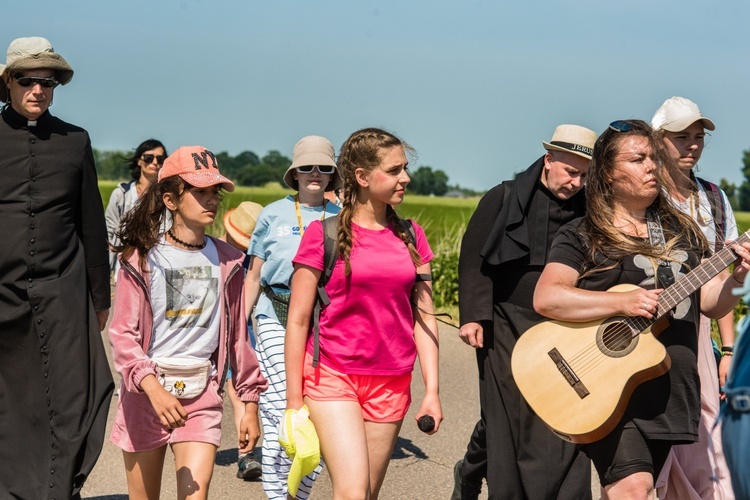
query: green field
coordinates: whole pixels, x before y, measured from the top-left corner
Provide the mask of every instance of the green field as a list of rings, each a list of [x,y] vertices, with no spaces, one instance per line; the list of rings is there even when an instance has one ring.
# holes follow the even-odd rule
[[[407,194],[403,205],[397,208],[402,217],[414,219],[425,228],[428,239],[433,246],[446,240],[453,241],[462,234],[465,227],[478,202],[478,198],[470,199],[463,199],[432,197]],[[295,192],[287,189],[262,187],[238,187],[234,192],[225,194],[216,223],[209,233],[218,234],[223,233],[222,215],[226,208],[235,207],[243,201],[253,201],[265,206],[269,203]],[[114,181],[99,181],[99,187],[105,206],[112,192],[118,183]]]

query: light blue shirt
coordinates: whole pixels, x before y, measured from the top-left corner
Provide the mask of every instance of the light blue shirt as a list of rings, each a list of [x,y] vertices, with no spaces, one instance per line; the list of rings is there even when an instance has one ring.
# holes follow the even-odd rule
[[[261,289],[268,285],[289,285],[293,268],[292,260],[295,256],[301,240],[301,235],[293,196],[289,196],[269,204],[261,211],[249,244],[248,254],[264,260],[260,275]],[[341,210],[336,204],[326,201],[324,214],[324,206],[312,207],[300,205],[300,211],[303,224],[305,228],[312,222],[321,218],[335,215]],[[271,302],[264,293],[260,293],[255,311],[255,317],[266,316],[272,318],[276,318]]]

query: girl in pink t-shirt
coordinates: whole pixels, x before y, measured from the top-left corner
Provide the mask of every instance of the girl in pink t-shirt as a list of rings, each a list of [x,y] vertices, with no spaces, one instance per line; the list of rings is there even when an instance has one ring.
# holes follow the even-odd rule
[[[323,226],[317,221],[308,227],[295,258],[291,300],[285,340],[285,355],[287,382],[287,410],[298,410],[305,404],[319,436],[322,454],[330,473],[334,495],[341,491],[355,497],[377,499],[401,425],[410,403],[410,383],[415,357],[419,356],[426,392],[416,417],[431,416],[435,423],[430,433],[436,432],[443,417],[438,392],[438,348],[437,325],[432,313],[431,281],[417,281],[417,274],[429,274],[432,254],[421,227],[413,223],[417,246],[392,206],[402,203],[408,179],[406,152],[412,149],[392,134],[378,129],[363,129],[352,134],[343,145],[339,157],[339,170],[345,181],[337,242],[339,257],[326,288],[331,301],[320,313],[320,364],[313,368],[310,328],[317,284],[323,269]]]

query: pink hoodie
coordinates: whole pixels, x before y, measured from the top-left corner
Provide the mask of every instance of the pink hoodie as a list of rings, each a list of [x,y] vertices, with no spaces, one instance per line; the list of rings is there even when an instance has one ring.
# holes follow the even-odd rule
[[[223,287],[220,303],[223,313],[220,320],[220,338],[219,347],[212,357],[218,372],[214,377],[222,393],[227,371],[227,360],[231,367],[234,384],[239,398],[244,402],[257,402],[260,394],[267,389],[268,383],[261,373],[257,358],[248,341],[244,307],[244,274],[241,266],[244,254],[222,241],[212,238],[218,251]],[[142,379],[149,374],[157,376],[156,365],[146,354],[145,346],[149,346],[153,329],[153,314],[150,301],[150,280],[139,271],[138,252],[134,253],[127,261],[122,258],[116,286],[114,311],[109,330],[115,368],[122,377],[126,391],[143,393],[140,384]]]

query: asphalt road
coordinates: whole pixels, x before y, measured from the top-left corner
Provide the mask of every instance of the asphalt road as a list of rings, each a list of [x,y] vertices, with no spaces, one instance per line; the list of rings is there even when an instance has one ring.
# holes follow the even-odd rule
[[[381,499],[449,499],[453,485],[453,466],[463,455],[469,437],[479,415],[477,375],[474,351],[459,340],[455,330],[441,325],[440,390],[445,419],[438,433],[429,437],[418,430],[414,417],[424,392],[418,365],[415,369],[412,387],[414,401],[401,431],[380,496]],[[209,497],[225,500],[265,498],[260,482],[245,482],[235,477],[237,456],[236,437],[229,400],[225,398],[222,446],[218,452]],[[124,500],[128,498],[125,474],[121,451],[107,441],[98,462],[83,489],[83,498],[101,500]],[[162,499],[177,498],[172,454],[168,451],[163,475]],[[311,499],[327,499],[332,497],[329,477],[325,470],[314,486]],[[111,403],[107,433],[108,438],[116,406],[116,396]],[[105,343],[109,356],[109,344],[105,337]],[[486,488],[480,497],[486,499]],[[260,450],[256,448],[256,456],[260,455]],[[593,483],[591,489],[599,489]]]

